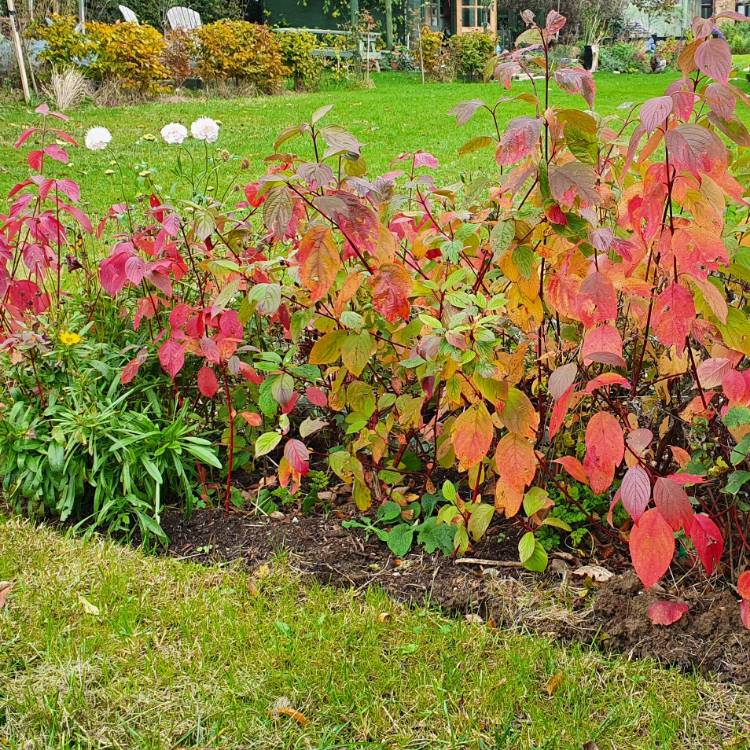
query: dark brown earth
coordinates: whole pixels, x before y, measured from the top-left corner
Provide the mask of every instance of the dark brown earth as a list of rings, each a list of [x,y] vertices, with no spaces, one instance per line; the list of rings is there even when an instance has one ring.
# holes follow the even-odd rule
[[[251,571],[280,551],[290,553],[295,567],[329,585],[360,588],[376,585],[395,598],[410,603],[428,602],[451,614],[484,619],[490,626],[522,628],[565,640],[573,640],[635,657],[650,657],[687,671],[694,670],[739,685],[750,686],[747,656],[750,652],[750,632],[742,627],[736,598],[716,579],[709,580],[692,577],[688,586],[667,582],[646,593],[632,571],[614,575],[601,584],[582,574],[583,566],[598,563],[564,553],[553,554],[546,575],[531,575],[517,565],[517,534],[513,527],[494,525],[471,553],[474,562],[455,562],[439,554],[428,556],[417,550],[399,561],[373,536],[367,541],[362,532],[342,528],[347,511],[337,509],[327,517],[319,514],[304,516],[290,513],[274,520],[243,512],[226,513],[217,509],[202,509],[187,519],[178,510],[166,510],[161,522],[171,541],[168,553],[178,558],[206,562],[241,560]],[[668,627],[652,625],[647,616],[648,605],[661,598],[689,603],[690,611],[678,622]],[[600,564],[605,574],[623,569],[623,559],[615,555]]]

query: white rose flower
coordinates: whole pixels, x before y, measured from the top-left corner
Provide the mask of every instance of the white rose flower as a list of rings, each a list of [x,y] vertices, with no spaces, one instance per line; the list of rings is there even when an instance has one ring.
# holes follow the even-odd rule
[[[104,150],[112,140],[112,136],[109,130],[105,127],[97,126],[88,130],[85,135],[85,147],[93,151]]]
[[[181,145],[188,136],[188,132],[186,127],[179,123],[174,122],[166,125],[161,129],[161,137],[168,145]]]
[[[218,139],[219,131],[219,124],[214,120],[207,117],[203,117],[198,119],[191,124],[191,133],[194,139],[205,141],[208,143],[213,143]]]

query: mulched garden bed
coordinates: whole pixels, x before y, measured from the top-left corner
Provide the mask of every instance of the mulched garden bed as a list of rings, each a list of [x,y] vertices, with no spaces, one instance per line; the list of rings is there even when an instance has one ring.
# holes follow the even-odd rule
[[[632,571],[626,570],[626,560],[616,553],[600,564],[564,553],[553,553],[547,573],[541,576],[528,573],[516,564],[518,535],[510,524],[495,524],[471,553],[473,562],[455,562],[440,554],[424,555],[419,549],[398,560],[374,536],[367,540],[362,532],[341,527],[350,512],[346,506],[326,516],[285,514],[273,519],[236,511],[228,515],[218,509],[197,510],[188,520],[179,510],[166,510],[161,522],[171,541],[169,555],[204,562],[240,560],[252,571],[279,551],[290,552],[297,567],[327,584],[361,589],[375,584],[398,600],[413,603],[431,602],[447,613],[482,619],[494,627],[521,627],[556,638],[586,643],[634,657],[651,657],[684,670],[696,670],[737,685],[750,686],[747,656],[750,651],[750,632],[742,627],[736,598],[710,581],[693,577],[688,583],[673,580],[646,593]],[[651,625],[646,613],[650,602],[667,598],[689,603],[690,611],[678,622],[668,627]],[[612,576],[605,582],[595,582],[592,577]]]

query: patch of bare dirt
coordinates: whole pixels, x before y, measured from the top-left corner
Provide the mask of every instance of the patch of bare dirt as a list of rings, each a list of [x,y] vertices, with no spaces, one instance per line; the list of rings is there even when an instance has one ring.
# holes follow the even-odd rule
[[[338,510],[329,516],[288,514],[272,520],[241,512],[226,514],[217,509],[202,509],[187,519],[178,510],[167,510],[161,522],[171,541],[170,555],[202,562],[240,560],[251,570],[281,550],[292,554],[297,567],[327,584],[358,588],[376,585],[398,600],[416,603],[430,602],[448,613],[474,617],[479,616],[499,627],[522,627],[554,637],[582,642],[636,657],[650,657],[685,670],[696,670],[736,685],[750,686],[750,672],[745,661],[750,650],[750,632],[741,626],[737,602],[731,593],[708,581],[681,588],[676,585],[645,592],[632,571],[618,574],[603,582],[579,574],[594,562],[562,553],[554,556],[545,576],[531,575],[517,565],[517,531],[510,525],[494,524],[472,553],[473,561],[453,561],[440,554],[427,555],[418,549],[398,560],[374,536],[367,540],[361,532],[341,527],[346,513]],[[652,625],[647,616],[648,606],[657,599],[673,599],[689,603],[690,609],[682,619],[668,627]],[[594,577],[608,577],[608,571],[621,569],[623,563],[616,556],[592,571]]]

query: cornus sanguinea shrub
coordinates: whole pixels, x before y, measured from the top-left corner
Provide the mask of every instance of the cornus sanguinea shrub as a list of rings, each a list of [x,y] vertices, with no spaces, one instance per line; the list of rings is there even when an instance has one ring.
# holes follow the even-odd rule
[[[437,160],[424,151],[398,156],[390,173],[368,180],[356,138],[339,126],[325,124],[329,106],[279,135],[266,175],[244,187],[244,200],[230,210],[208,196],[180,206],[154,194],[146,220],[139,224],[125,206],[114,207],[97,232],[116,236],[99,272],[102,291],[132,315],[143,344],[121,375],[126,385],[154,358],[174,381],[174,399],[196,406],[215,403],[225,425],[227,506],[234,467],[254,460],[260,472],[275,464],[281,484],[295,491],[313,462],[324,462],[349,486],[358,508],[397,502],[409,521],[413,498],[442,491],[436,525],[450,529],[456,555],[483,535],[497,513],[521,527],[520,558],[529,569],[544,569],[546,553],[535,533],[541,526],[562,524],[552,513],[551,489],[575,505],[570,489],[576,482],[622,506],[628,519],[615,528],[591,517],[597,532],[627,541],[636,573],[648,588],[664,577],[676,556],[712,575],[722,564],[728,574],[740,568],[749,554],[747,497],[750,439],[750,327],[744,298],[750,275],[747,201],[732,171],[750,137],[735,113],[748,97],[731,83],[730,48],[711,32],[720,18],[698,19],[678,63],[682,76],[664,94],[613,118],[595,114],[595,84],[588,71],[551,62],[548,45],[566,21],[553,10],[541,27],[527,11],[518,47],[496,60],[495,77],[508,89],[515,74],[527,74],[531,87],[516,97],[529,111],[502,125],[503,103],[465,102],[453,109],[459,125],[484,112],[491,134],[470,139],[461,152],[484,149],[495,156],[482,179],[463,188],[438,188],[430,174]],[[20,316],[41,314],[45,291],[24,286]],[[683,615],[683,605],[658,605],[650,616],[667,625]],[[297,138],[308,141],[311,160],[289,152]]]

